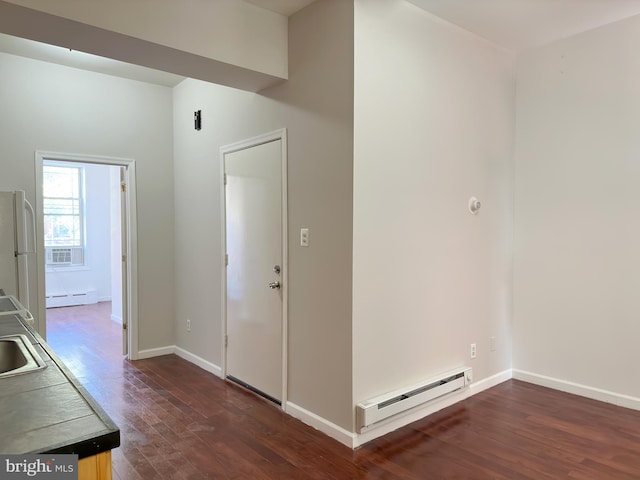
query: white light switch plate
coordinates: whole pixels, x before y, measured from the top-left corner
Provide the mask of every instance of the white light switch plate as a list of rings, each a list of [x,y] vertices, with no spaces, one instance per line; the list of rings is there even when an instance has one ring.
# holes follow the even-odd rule
[[[304,247],[308,247],[309,245],[309,229],[307,228],[302,228],[300,231],[300,246]]]

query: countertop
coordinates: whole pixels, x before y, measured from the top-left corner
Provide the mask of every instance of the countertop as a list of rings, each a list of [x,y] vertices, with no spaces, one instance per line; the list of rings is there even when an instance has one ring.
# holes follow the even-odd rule
[[[17,315],[0,316],[0,336],[18,334],[26,335],[47,364],[47,368],[33,372],[8,377],[0,378],[0,454],[76,453],[82,459],[120,446],[120,432],[117,426],[78,381],[44,341],[30,326],[23,323]]]

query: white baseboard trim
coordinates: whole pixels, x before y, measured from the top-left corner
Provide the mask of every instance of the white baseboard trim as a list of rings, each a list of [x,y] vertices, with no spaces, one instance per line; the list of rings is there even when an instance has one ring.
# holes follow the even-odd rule
[[[217,376],[222,378],[222,368],[186,350],[176,346],[175,349],[175,354],[184,359]]]
[[[300,420],[304,423],[322,432],[341,443],[351,448],[355,447],[355,440],[356,434],[349,431],[291,402],[287,402],[285,408],[286,413]]]
[[[175,353],[175,346],[171,345],[172,346],[168,346],[150,349],[144,350],[140,350],[138,353],[137,359],[143,359],[172,354]]]
[[[112,314],[111,313],[110,319],[111,317],[111,321],[113,321],[117,323],[122,324],[122,320],[121,316],[116,315]]]
[[[98,301],[98,303],[104,302],[108,302],[112,301],[112,297],[110,296],[102,296],[104,297],[99,297],[97,301]]]
[[[152,349],[142,350],[138,352],[138,359],[143,359],[166,355],[175,354],[180,357],[217,376],[222,378],[222,369],[218,366],[186,350],[174,345],[162,347]]]
[[[513,377],[513,373],[512,369],[508,369],[503,371],[486,378],[470,384],[469,387],[470,394],[467,396],[471,396],[493,387],[510,379]]]
[[[635,397],[606,390],[556,378],[525,371],[517,369],[513,369],[513,378],[519,380],[581,396],[635,410],[640,410],[640,398]]]

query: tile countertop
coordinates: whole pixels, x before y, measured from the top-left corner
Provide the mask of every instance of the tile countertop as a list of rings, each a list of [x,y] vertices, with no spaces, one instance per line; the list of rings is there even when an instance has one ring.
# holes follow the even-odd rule
[[[0,336],[19,334],[26,335],[47,364],[47,368],[33,372],[0,378],[0,454],[72,453],[84,458],[118,447],[120,443],[120,431],[115,424],[35,331],[14,315],[0,316]]]

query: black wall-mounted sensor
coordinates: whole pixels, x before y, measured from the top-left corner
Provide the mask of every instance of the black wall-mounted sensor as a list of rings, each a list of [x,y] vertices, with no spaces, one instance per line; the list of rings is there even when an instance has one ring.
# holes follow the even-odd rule
[[[201,130],[201,110],[197,110],[199,111],[194,112],[194,126],[195,130]]]

